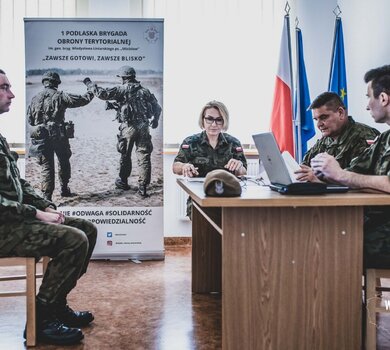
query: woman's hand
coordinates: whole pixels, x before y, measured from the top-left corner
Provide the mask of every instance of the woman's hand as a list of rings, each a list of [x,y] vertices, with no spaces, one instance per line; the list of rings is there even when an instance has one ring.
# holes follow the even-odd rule
[[[186,177],[193,177],[199,175],[199,173],[197,170],[198,168],[194,166],[195,165],[188,163],[184,163],[182,167],[182,175]]]
[[[244,167],[241,161],[242,160],[235,159],[233,158],[229,160],[225,166],[225,170],[226,169],[234,173],[237,173],[236,175],[240,175],[238,174],[239,170],[242,169]]]

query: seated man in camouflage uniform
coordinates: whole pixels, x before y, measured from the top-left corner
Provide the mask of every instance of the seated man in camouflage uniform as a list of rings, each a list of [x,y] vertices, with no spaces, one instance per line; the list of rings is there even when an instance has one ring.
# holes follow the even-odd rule
[[[67,108],[74,108],[87,105],[94,97],[93,93],[89,92],[82,95],[71,94],[62,91],[58,91],[58,87],[61,82],[60,77],[56,72],[49,71],[43,74],[42,83],[45,89],[33,97],[27,111],[27,118],[30,125],[30,130],[31,144],[28,155],[37,157],[42,170],[42,177],[41,189],[44,197],[48,200],[52,201],[52,196],[55,186],[55,154],[58,159],[58,172],[61,189],[60,193],[62,197],[70,197],[72,194],[68,186],[69,181],[71,177],[71,171],[70,158],[72,154],[69,142],[69,139],[74,137],[74,127],[72,122],[65,122],[65,113]]]
[[[79,328],[87,325],[95,319],[89,311],[78,312],[71,310],[67,304],[67,295],[75,286],[78,280],[86,271],[97,237],[97,229],[93,224],[86,220],[64,216],[61,212],[57,211],[54,204],[39,196],[25,180],[21,179],[14,156],[5,139],[0,134],[0,257],[10,257],[14,256],[29,257],[34,257],[38,260],[43,256],[50,256],[51,260],[44,276],[36,299],[37,321],[37,335],[38,341],[61,345],[77,343],[83,338],[83,333]],[[11,91],[11,86],[3,70],[0,70],[0,114],[8,112],[14,95]]]
[[[143,197],[147,197],[147,187],[151,180],[151,155],[153,148],[149,126],[154,129],[158,127],[160,115],[162,110],[155,96],[148,89],[144,88],[136,78],[136,73],[133,67],[123,66],[117,76],[122,78],[122,84],[111,88],[105,88],[99,87],[88,78],[84,78],[84,82],[90,90],[94,92],[97,97],[103,100],[113,100],[114,102],[106,104],[106,109],[115,109],[117,113],[116,118],[120,124],[118,137],[117,150],[121,154],[119,176],[114,183],[118,189],[129,190],[128,180],[132,171],[132,161],[131,157],[134,144],[139,166],[138,193]]]
[[[355,122],[353,118],[347,114],[347,110],[341,98],[335,92],[324,92],[317,97],[309,107],[313,112],[313,119],[317,122],[317,126],[323,136],[316,143],[305,155],[301,165],[301,171],[296,172],[298,180],[316,182],[320,181],[313,173],[310,167],[310,162],[317,154],[325,152],[335,157],[335,158],[343,169],[350,164],[351,160],[362,153],[369,145],[366,141],[375,139],[380,134],[376,129],[361,123]]]
[[[381,192],[390,193],[390,130],[382,133],[376,141],[359,156],[353,160],[347,168],[343,169],[334,157],[326,153],[321,153],[312,159],[311,165],[316,175],[324,178],[330,182],[339,183],[353,188],[365,190],[376,190]],[[365,207],[364,238],[364,251],[365,267],[380,268],[390,268],[390,206]],[[367,107],[376,123],[390,124],[390,64],[368,71],[365,75],[364,79],[367,84],[367,92],[368,102]]]

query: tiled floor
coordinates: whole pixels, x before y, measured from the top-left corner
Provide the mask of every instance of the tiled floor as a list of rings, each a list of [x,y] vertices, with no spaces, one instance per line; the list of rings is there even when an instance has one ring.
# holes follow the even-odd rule
[[[136,264],[129,261],[93,261],[87,274],[81,278],[78,284],[69,296],[69,304],[75,309],[88,309],[94,312],[95,320],[91,326],[84,329],[85,337],[81,345],[62,347],[68,350],[82,349],[101,350],[183,350],[198,349],[213,350],[221,348],[221,296],[216,294],[192,295],[191,290],[191,256],[189,247],[167,249],[165,261],[149,261]],[[25,304],[23,296],[14,298],[0,298],[0,350],[16,350],[25,349],[22,336],[25,322]],[[35,349],[63,349],[59,347],[39,344]]]
[[[95,320],[91,326],[84,329],[85,337],[82,344],[75,346],[59,347],[40,344],[34,349],[101,350],[213,350],[221,349],[221,296],[217,294],[191,294],[191,254],[190,247],[167,247],[165,261],[149,261],[136,264],[129,261],[92,261],[88,272],[80,281],[69,297],[70,305],[76,309],[90,309],[95,315]],[[18,350],[25,349],[22,336],[25,322],[25,304],[23,296],[15,298],[0,298],[0,350]],[[381,314],[378,318],[378,350],[390,350],[390,314]],[[0,285],[1,290],[11,287],[18,281],[6,286]],[[4,273],[4,268],[0,268],[0,274]]]

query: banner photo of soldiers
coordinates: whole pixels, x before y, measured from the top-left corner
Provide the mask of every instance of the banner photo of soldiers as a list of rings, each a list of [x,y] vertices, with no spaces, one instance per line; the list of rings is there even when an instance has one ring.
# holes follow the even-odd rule
[[[163,19],[50,19],[26,18],[25,23],[26,84],[26,151],[25,168],[26,180],[45,198],[52,201],[66,215],[84,218],[96,224],[98,228],[98,239],[93,258],[160,259],[164,257],[163,234],[163,32]]]

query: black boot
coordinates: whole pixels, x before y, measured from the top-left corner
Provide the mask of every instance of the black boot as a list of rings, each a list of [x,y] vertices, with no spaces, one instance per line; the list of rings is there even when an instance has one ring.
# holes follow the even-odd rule
[[[69,187],[67,186],[62,186],[61,189],[61,196],[64,197],[72,197],[76,195],[77,194],[72,193]]]
[[[57,303],[57,308],[56,313],[57,317],[65,326],[70,327],[82,327],[86,326],[91,323],[95,319],[92,313],[88,311],[75,311],[70,308],[65,299],[65,301]]]
[[[79,343],[84,337],[84,336],[81,330],[77,328],[69,328],[59,321],[56,316],[56,306],[51,304],[46,305],[42,303],[39,299],[37,299],[36,306],[37,332],[37,337],[38,341],[50,344],[61,345],[69,345]],[[26,337],[26,331],[23,336]]]
[[[138,189],[137,194],[141,196],[142,198],[146,198],[150,196],[149,195],[147,192],[147,185],[140,185]]]
[[[119,178],[118,177],[115,181],[115,184],[116,188],[124,190],[129,190],[130,188],[129,184],[128,186],[127,178],[126,180]]]

